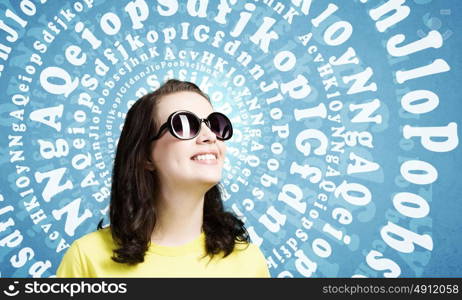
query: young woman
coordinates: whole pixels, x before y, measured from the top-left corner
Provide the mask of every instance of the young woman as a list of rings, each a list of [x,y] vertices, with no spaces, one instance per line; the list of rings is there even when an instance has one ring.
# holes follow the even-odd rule
[[[110,226],[101,228],[74,241],[66,253],[57,271],[57,277],[270,277],[265,258],[258,247],[251,243],[243,222],[231,213],[224,210],[219,183],[226,152],[225,141],[231,138],[233,133],[231,122],[225,115],[214,111],[208,96],[192,83],[170,79],[155,91],[139,99],[128,112],[117,148],[113,170],[110,206]]]

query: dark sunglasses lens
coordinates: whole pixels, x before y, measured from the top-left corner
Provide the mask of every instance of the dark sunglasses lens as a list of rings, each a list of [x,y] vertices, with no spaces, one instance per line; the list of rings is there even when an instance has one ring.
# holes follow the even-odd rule
[[[199,120],[193,115],[189,113],[177,113],[172,119],[172,128],[177,136],[183,139],[188,139],[192,138],[197,135],[200,125]]]
[[[211,114],[208,118],[208,120],[210,124],[210,128],[216,135],[218,139],[223,140],[227,140],[231,138],[232,136],[233,131],[232,129],[232,125],[229,119],[223,114],[215,112]]]

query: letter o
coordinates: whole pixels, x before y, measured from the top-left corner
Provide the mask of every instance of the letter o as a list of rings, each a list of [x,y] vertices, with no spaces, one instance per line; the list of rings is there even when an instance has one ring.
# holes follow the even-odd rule
[[[82,12],[84,8],[82,3],[78,2],[75,2],[74,5],[74,9],[78,12]]]
[[[342,44],[349,39],[353,31],[352,26],[349,22],[343,21],[339,21],[330,25],[326,30],[323,37],[325,42],[329,45],[332,46],[337,46]],[[333,36],[340,30],[342,31],[335,37]]]
[[[281,109],[276,107],[270,110],[270,115],[272,119],[276,120],[280,120],[282,118],[283,114]]]
[[[101,28],[105,33],[109,35],[113,35],[117,34],[120,30],[121,26],[121,22],[119,17],[115,14],[111,12],[108,12],[103,15],[100,21],[100,24]]]
[[[342,109],[343,107],[343,103],[341,101],[337,100],[334,100],[329,103],[329,109],[333,111],[338,111]]]
[[[236,86],[240,87],[244,85],[246,80],[245,81],[245,77],[242,75],[237,75],[237,76],[233,78],[233,84]]]
[[[267,165],[268,169],[271,171],[276,171],[279,167],[279,163],[276,159],[272,158],[268,160]]]
[[[74,118],[77,122],[81,123],[85,121],[86,119],[86,113],[82,110],[78,110],[74,112]]]
[[[16,186],[20,188],[24,188],[28,186],[29,186],[30,182],[30,179],[29,178],[25,176],[23,176],[19,177],[16,181]]]
[[[420,185],[429,184],[433,183],[438,177],[437,171],[434,166],[427,162],[416,160],[410,160],[405,162],[401,165],[400,172],[403,177],[409,182]],[[419,171],[415,172],[412,171]]]
[[[317,210],[313,209],[312,208],[309,212],[309,214],[310,218],[315,219],[317,219],[319,216],[319,212]]]
[[[280,51],[280,52],[276,54],[273,61],[275,66],[279,71],[284,72],[290,71],[295,66],[296,62],[296,58],[294,54],[290,51]]]
[[[407,111],[414,114],[420,114],[427,113],[435,109],[439,104],[439,97],[434,93],[430,91],[426,90],[417,90],[406,93],[402,98],[401,103],[402,107]],[[418,100],[422,100],[426,98],[426,101],[415,104]]]
[[[231,191],[235,193],[239,191],[239,186],[237,184],[233,183],[230,187]]]
[[[148,32],[147,31],[146,38],[149,43],[153,43],[157,42],[158,38],[158,33],[154,30],[152,30]]]
[[[318,238],[313,241],[312,246],[313,252],[318,256],[322,258],[326,258],[330,256],[332,252],[332,249],[329,243],[325,240],[321,238]]]
[[[396,210],[403,215],[412,218],[422,218],[427,216],[430,210],[428,202],[420,196],[416,194],[412,193],[405,192],[401,192],[396,194],[393,198],[393,204]],[[407,204],[413,204],[414,206],[410,206]]]
[[[281,143],[277,142],[276,142],[271,145],[271,149],[272,153],[279,155],[280,154],[283,152],[283,147]]]
[[[30,65],[27,65],[25,69],[27,73],[31,75],[35,74],[36,70],[34,66]]]
[[[21,11],[28,16],[32,16],[35,15],[36,11],[36,7],[34,3],[28,0],[22,0],[20,4]]]

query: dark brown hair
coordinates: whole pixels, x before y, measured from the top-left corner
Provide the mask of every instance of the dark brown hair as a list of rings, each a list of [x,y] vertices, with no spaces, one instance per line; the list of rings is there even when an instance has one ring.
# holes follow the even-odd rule
[[[136,264],[144,261],[144,256],[150,244],[151,235],[155,226],[157,214],[155,207],[155,203],[159,188],[159,180],[156,172],[145,169],[146,163],[151,154],[150,139],[157,131],[159,126],[154,119],[156,115],[156,107],[162,97],[176,92],[189,91],[200,94],[210,102],[210,98],[193,83],[171,79],[154,91],[138,99],[128,111],[117,147],[113,169],[109,214],[111,234],[118,248],[113,251],[114,255],[112,259],[119,263]],[[223,257],[227,256],[233,251],[236,242],[249,243],[249,236],[243,222],[232,213],[225,211],[223,206],[220,185],[216,184],[205,193],[204,200],[204,207],[202,228],[206,237],[206,254],[212,258],[216,254],[223,252]],[[98,225],[98,229],[102,229],[102,220]]]

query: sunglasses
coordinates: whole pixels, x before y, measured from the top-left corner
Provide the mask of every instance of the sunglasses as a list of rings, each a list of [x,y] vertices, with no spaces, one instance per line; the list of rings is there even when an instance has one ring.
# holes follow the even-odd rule
[[[158,134],[150,139],[152,141],[160,138],[164,130],[167,128],[174,137],[183,140],[187,140],[195,138],[200,133],[202,122],[204,122],[216,136],[218,140],[227,140],[231,138],[233,133],[233,130],[231,122],[225,115],[219,112],[213,112],[205,119],[201,119],[191,112],[182,110],[183,111],[177,111],[171,114],[166,121],[160,128]]]

